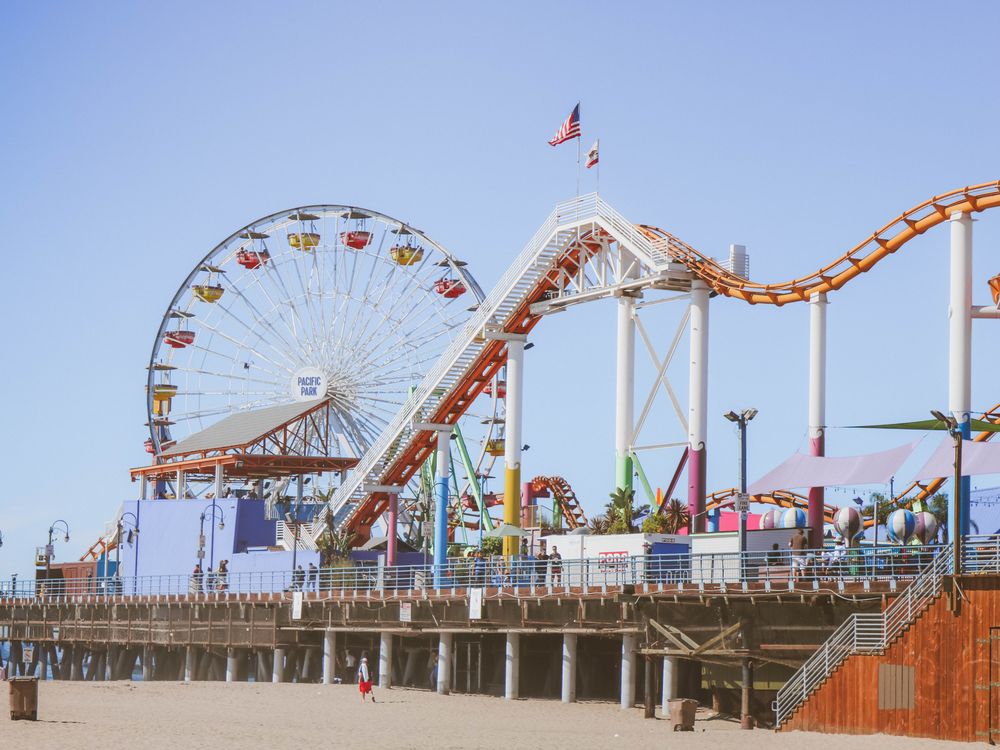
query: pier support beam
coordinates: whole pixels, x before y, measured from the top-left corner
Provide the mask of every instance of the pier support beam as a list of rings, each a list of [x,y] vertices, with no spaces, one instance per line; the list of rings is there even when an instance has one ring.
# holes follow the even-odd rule
[[[275,648],[273,658],[272,683],[280,683],[285,681],[285,666],[286,648]]]
[[[753,729],[753,719],[751,713],[751,707],[753,688],[753,665],[751,659],[744,659],[742,665],[741,696],[741,730]]]
[[[671,699],[678,698],[678,667],[679,661],[677,657],[669,656],[663,657],[662,672],[662,684],[661,688],[662,694],[661,702],[664,715],[669,715],[669,706],[668,704]]]
[[[184,681],[189,682],[195,680],[196,658],[195,646],[188,646],[186,649],[185,660]]]
[[[324,632],[323,641],[322,668],[322,683],[328,685],[334,683],[335,677],[336,649],[336,632],[331,630]]]
[[[811,295],[809,302],[810,322],[809,366],[809,408],[808,419],[809,455],[818,457],[825,456],[827,328],[827,296],[824,292]],[[809,546],[815,550],[823,547],[824,514],[824,487],[812,487],[808,491],[807,524],[810,528]]]
[[[143,682],[148,682],[153,680],[153,661],[154,647],[150,645],[144,645],[142,653],[142,676]]]
[[[441,633],[439,637],[438,652],[437,679],[436,689],[438,694],[447,695],[451,690],[452,655],[453,635],[450,633]]]
[[[577,642],[578,636],[574,634],[564,634],[562,646],[561,700],[564,703],[571,703],[576,701]]]
[[[380,636],[379,661],[379,687],[387,689],[391,687],[391,673],[393,657],[393,634],[384,631]]]
[[[225,682],[234,682],[238,680],[240,654],[238,649],[233,648],[229,648],[227,652],[227,658],[225,678]]]
[[[505,700],[515,700],[519,698],[519,678],[520,656],[520,634],[516,633],[508,633],[506,637],[505,670]]]
[[[632,709],[635,703],[635,663],[636,635],[624,634],[622,638],[621,684],[620,699],[622,709]]]
[[[692,533],[705,532],[706,521],[704,513],[705,505],[707,466],[707,409],[708,381],[709,287],[702,280],[694,280],[691,285],[690,320],[690,349],[688,433],[688,492],[689,528]]]
[[[972,307],[973,219],[969,213],[957,212],[951,215],[949,331],[949,395],[948,408],[957,421],[964,439],[970,439],[971,388],[971,333]],[[970,534],[969,502],[970,477],[962,477],[959,487],[952,487],[953,509],[951,526],[958,529],[961,535]],[[961,537],[949,530],[957,540]]]

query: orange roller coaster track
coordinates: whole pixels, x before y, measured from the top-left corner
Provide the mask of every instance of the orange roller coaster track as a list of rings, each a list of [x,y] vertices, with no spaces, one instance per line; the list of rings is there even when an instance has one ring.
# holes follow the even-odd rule
[[[807,301],[811,295],[839,289],[852,279],[870,270],[880,261],[899,250],[907,242],[949,219],[956,212],[973,213],[1000,206],[1000,180],[967,187],[936,196],[901,214],[835,260],[812,274],[788,281],[772,284],[761,284],[733,274],[711,258],[699,252],[669,233],[654,226],[641,225],[641,229],[653,240],[665,243],[671,256],[686,266],[715,292],[753,304],[768,304],[781,305],[792,302]]]

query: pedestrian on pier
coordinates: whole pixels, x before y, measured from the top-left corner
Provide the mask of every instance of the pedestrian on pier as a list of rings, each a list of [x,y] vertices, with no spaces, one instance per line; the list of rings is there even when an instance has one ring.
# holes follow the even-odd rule
[[[200,564],[196,564],[190,577],[189,582],[189,594],[194,595],[201,593],[202,589],[202,582],[203,576]]]
[[[362,657],[358,672],[358,678],[359,690],[361,697],[363,703],[366,696],[370,695],[373,703],[375,700],[372,687],[372,680],[368,664],[367,657]]]
[[[792,552],[792,568],[793,578],[798,578],[806,568],[807,562],[807,551],[808,541],[802,528],[798,528],[791,537],[788,545]]]
[[[536,577],[536,582],[542,586],[546,585],[548,572],[549,556],[546,552],[546,547],[542,544],[536,557],[535,569]]]
[[[216,590],[220,592],[227,591],[229,586],[228,581],[228,560],[221,560],[219,566],[216,579]]]
[[[308,571],[308,581],[307,590],[317,591],[316,583],[317,583],[318,568],[310,561]]]
[[[549,557],[551,565],[552,584],[555,585],[560,584],[562,579],[562,557],[558,551],[558,547],[554,545],[552,553]]]
[[[305,578],[305,572],[300,564],[293,572],[292,587],[294,591],[302,591],[304,586]]]

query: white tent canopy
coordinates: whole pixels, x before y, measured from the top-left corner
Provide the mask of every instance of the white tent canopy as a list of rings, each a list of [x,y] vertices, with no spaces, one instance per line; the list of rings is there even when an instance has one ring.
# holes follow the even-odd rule
[[[882,484],[888,483],[914,451],[918,443],[914,442],[885,451],[859,456],[837,457],[815,457],[796,453],[763,477],[750,485],[747,492],[751,495],[760,495],[778,490],[845,485]]]
[[[962,476],[969,476],[987,474],[1000,474],[1000,444],[962,440]],[[941,477],[950,477],[954,475],[954,440],[949,436],[938,446],[921,469],[916,474],[914,478],[920,480]]]

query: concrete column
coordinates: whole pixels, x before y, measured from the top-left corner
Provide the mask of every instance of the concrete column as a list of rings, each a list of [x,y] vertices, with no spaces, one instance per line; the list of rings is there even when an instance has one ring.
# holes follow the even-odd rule
[[[576,701],[577,636],[573,634],[564,634],[562,648],[561,699],[563,703],[571,703]]]
[[[968,213],[956,212],[951,217],[950,288],[949,321],[949,410],[957,420],[964,439],[970,438],[971,384],[971,348],[973,237],[972,217]],[[962,535],[970,534],[969,503],[970,477],[963,477],[959,487],[953,487],[952,498],[959,500],[955,505],[958,523],[951,526],[958,529]]]
[[[663,657],[662,672],[662,710],[665,716],[669,711],[669,701],[679,697],[678,692],[678,671],[679,661],[677,657],[669,656]]]
[[[508,633],[506,640],[505,671],[505,700],[515,700],[519,698],[519,670],[520,648],[520,634],[516,633]]]
[[[391,633],[383,632],[380,636],[379,663],[379,687],[387,689],[391,687],[391,674],[393,655],[393,637]]]
[[[437,677],[437,694],[447,695],[451,690],[452,654],[453,635],[450,633],[440,633],[439,639]]]
[[[184,681],[189,682],[195,680],[196,654],[194,646],[189,646],[186,648],[185,661]]]
[[[451,431],[442,429],[437,431],[437,443],[434,530],[434,565],[433,582],[436,589],[444,586],[446,582],[445,569],[447,558],[448,533],[447,529],[449,490],[450,450],[450,439]]]
[[[520,526],[520,475],[521,471],[523,399],[524,385],[523,379],[525,338],[507,340],[505,419],[504,523],[513,526]],[[507,558],[520,553],[520,539],[516,537],[503,537],[503,554]]]
[[[704,515],[707,467],[707,416],[709,317],[709,288],[702,280],[694,280],[691,285],[690,320],[690,354],[688,419],[689,423],[688,472],[688,500],[691,532],[704,532],[706,523]]]
[[[335,674],[336,632],[331,630],[324,631],[323,644],[322,667],[322,683],[328,685],[334,683]]]
[[[144,500],[148,499],[148,480],[145,475],[141,475],[139,480],[140,484],[139,493],[140,500]]]
[[[827,328],[827,295],[823,293],[811,295],[809,302],[810,322],[809,364],[809,390],[808,421],[809,451],[811,456],[825,456]],[[816,549],[823,547],[824,511],[824,487],[812,487],[808,493],[807,524],[811,529],[809,540],[810,547]]]
[[[153,647],[150,645],[144,645],[142,653],[142,677],[144,683],[153,680]]]
[[[397,563],[397,538],[398,508],[399,506],[397,493],[390,493],[388,501],[387,520],[386,565],[394,567]]]
[[[635,355],[635,322],[634,317],[635,299],[631,297],[622,297],[618,299],[617,320],[615,452],[616,450],[616,488],[629,490],[633,489],[633,473],[631,453],[633,439],[634,417]]]
[[[286,648],[274,648],[274,656],[272,678],[272,683],[280,683],[285,681],[285,666]]]
[[[238,649],[233,648],[229,648],[227,652],[225,682],[235,682],[238,678],[240,653]]]
[[[177,470],[176,475],[176,495],[177,499],[181,500],[185,498],[186,490],[186,473],[182,470]]]
[[[630,709],[634,707],[635,701],[635,684],[634,686],[636,656],[635,652],[636,644],[636,635],[627,634],[622,636],[621,692],[621,709]]]
[[[224,469],[221,463],[216,465],[215,470],[214,485],[215,499],[221,499],[224,491]]]

